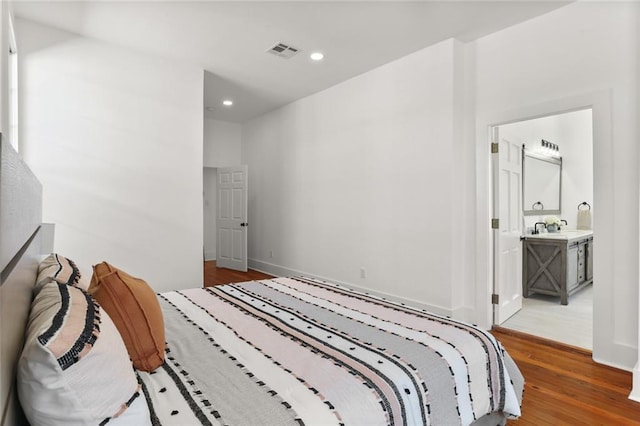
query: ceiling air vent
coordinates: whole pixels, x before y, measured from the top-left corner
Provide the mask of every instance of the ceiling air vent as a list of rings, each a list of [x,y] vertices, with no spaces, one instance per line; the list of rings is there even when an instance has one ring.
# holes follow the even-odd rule
[[[267,50],[267,52],[283,58],[288,59],[299,53],[300,49],[294,47],[283,43],[278,43],[273,46]]]

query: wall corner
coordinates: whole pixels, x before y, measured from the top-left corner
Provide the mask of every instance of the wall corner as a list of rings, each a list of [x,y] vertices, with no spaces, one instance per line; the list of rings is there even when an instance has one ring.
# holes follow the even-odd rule
[[[633,370],[632,390],[629,396],[629,399],[640,402],[640,360],[636,364]]]

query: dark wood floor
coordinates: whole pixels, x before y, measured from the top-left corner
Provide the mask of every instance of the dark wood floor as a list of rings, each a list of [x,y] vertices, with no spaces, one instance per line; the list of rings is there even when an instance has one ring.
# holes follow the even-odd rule
[[[240,282],[252,280],[256,280],[268,278],[272,278],[272,276],[254,270],[250,270],[246,272],[242,272],[224,268],[218,268],[216,265],[216,261],[204,261],[204,287],[223,284]]]
[[[627,399],[631,389],[632,377],[631,373],[598,364],[593,361],[590,351],[561,344],[514,331],[496,327],[492,332],[503,345],[518,365],[526,380],[522,416],[518,421],[509,422],[515,426],[533,425],[640,425],[640,403]]]
[[[518,365],[526,380],[521,418],[508,424],[515,426],[597,425],[640,425],[640,403],[628,400],[632,379],[631,373],[601,365],[592,361],[590,352],[582,349],[576,348],[506,329],[497,328],[491,331],[500,341]],[[266,274],[252,270],[244,273],[216,267],[215,262],[204,262],[205,286],[258,279],[271,278]]]

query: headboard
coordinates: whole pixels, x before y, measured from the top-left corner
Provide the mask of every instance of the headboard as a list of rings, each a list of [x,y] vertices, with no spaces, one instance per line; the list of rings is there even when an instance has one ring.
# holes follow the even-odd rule
[[[42,226],[42,187],[34,175],[18,154],[0,135],[0,306],[0,402],[2,407],[0,425],[8,425],[27,424],[19,405],[16,392],[16,367],[22,348],[32,295],[32,291],[36,278],[38,262],[42,253],[51,253],[53,243],[53,225]]]

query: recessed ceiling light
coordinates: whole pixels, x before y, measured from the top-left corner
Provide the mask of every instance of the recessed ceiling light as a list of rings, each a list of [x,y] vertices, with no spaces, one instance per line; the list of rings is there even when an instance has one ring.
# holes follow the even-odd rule
[[[320,52],[314,52],[310,54],[310,58],[314,61],[320,61],[324,58],[324,54]]]
[[[210,112],[216,111],[215,110],[215,108],[211,106],[207,106],[205,109]]]
[[[223,105],[228,107],[233,105],[233,101],[228,99],[226,100],[222,101]]]

